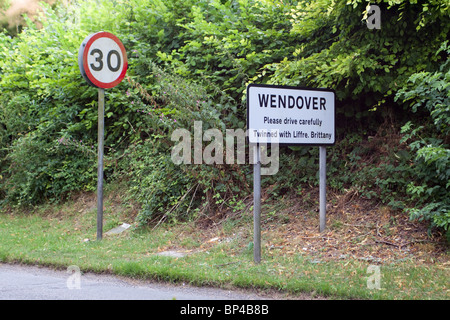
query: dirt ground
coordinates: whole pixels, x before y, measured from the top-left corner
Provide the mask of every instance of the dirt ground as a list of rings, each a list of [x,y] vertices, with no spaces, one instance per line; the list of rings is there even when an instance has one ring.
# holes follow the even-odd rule
[[[368,261],[373,264],[382,263],[391,263],[411,260],[417,263],[438,263],[447,268],[450,264],[449,246],[442,231],[436,230],[429,230],[428,222],[411,221],[406,213],[392,211],[386,206],[375,204],[369,201],[362,200],[354,193],[350,192],[346,194],[329,196],[327,208],[326,227],[325,232],[319,233],[319,215],[318,208],[305,208],[299,200],[294,198],[286,198],[282,200],[284,204],[282,210],[273,210],[270,204],[263,205],[261,221],[262,237],[262,245],[268,250],[275,250],[284,255],[296,254],[301,252],[317,262],[350,258]],[[203,228],[205,245],[218,234],[213,232],[214,226],[224,222],[214,217],[198,224]],[[244,214],[252,215],[250,210]],[[234,219],[229,216],[225,219]]]

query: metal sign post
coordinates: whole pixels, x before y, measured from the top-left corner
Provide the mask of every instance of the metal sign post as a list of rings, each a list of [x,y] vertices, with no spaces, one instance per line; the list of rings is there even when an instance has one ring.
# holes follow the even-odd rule
[[[103,169],[104,147],[104,121],[105,99],[105,91],[103,88],[99,88],[98,91],[98,170],[97,193],[97,240],[101,240],[103,232]]]
[[[81,74],[88,84],[98,88],[98,170],[97,193],[97,240],[101,240],[103,232],[103,180],[104,158],[104,124],[105,102],[105,88],[111,88],[119,84],[125,76],[128,66],[126,51],[120,40],[114,35],[108,32],[97,32],[86,37],[79,48],[78,59],[79,67]]]
[[[326,222],[326,146],[320,146],[319,149],[319,198],[320,204],[319,231],[322,232],[325,230]]]
[[[261,214],[261,164],[260,145],[256,144],[254,147],[254,155],[255,159],[254,164],[254,222],[254,240],[253,244],[254,258],[255,263],[261,263],[261,226],[260,222]]]

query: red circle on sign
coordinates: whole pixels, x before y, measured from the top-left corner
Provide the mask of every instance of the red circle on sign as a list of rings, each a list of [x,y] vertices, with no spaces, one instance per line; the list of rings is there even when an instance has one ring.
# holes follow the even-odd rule
[[[93,34],[95,35],[91,35],[85,46],[83,53],[83,68],[86,75],[93,85],[100,88],[111,88],[117,85],[122,81],[125,76],[128,66],[127,56],[125,48],[120,40],[114,35],[108,32],[102,32],[104,31]],[[92,55],[91,47],[95,41],[102,38],[106,38],[110,39],[119,47],[121,56],[117,58],[117,64],[120,60],[121,67],[121,71],[118,76],[113,78],[112,81],[103,81],[97,78],[95,72],[92,71],[88,62],[89,54],[90,50]],[[110,66],[110,62],[107,63],[100,59],[100,57],[104,58],[106,53],[102,53],[100,50],[96,50],[98,55],[97,60],[99,66],[102,66],[102,70],[106,65]],[[92,69],[95,67],[91,65]]]

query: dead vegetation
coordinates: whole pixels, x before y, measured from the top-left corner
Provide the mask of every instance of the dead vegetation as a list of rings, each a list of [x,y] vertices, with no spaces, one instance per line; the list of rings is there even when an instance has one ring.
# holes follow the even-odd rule
[[[267,250],[277,250],[287,255],[301,253],[322,261],[352,258],[378,263],[395,262],[409,259],[422,263],[432,263],[437,261],[448,264],[448,245],[443,234],[437,230],[429,230],[427,223],[416,221],[411,221],[406,214],[391,211],[389,207],[375,204],[369,201],[360,199],[355,190],[350,190],[344,194],[336,194],[331,196],[327,208],[327,228],[321,234],[318,229],[319,221],[318,210],[312,207],[306,210],[299,199],[289,198],[283,200],[285,208],[273,214],[273,219],[263,219],[263,233],[264,245]]]
[[[333,194],[329,196],[327,208],[327,226],[325,232],[319,233],[319,219],[318,204],[311,205],[314,201],[305,202],[299,197],[287,196],[278,201],[263,201],[261,222],[262,226],[262,244],[267,254],[272,252],[283,255],[293,255],[300,254],[309,257],[318,263],[332,260],[351,259],[363,260],[375,264],[395,263],[408,260],[418,263],[438,263],[449,266],[448,244],[442,231],[434,229],[430,230],[427,222],[411,221],[405,213],[392,211],[389,207],[377,204],[372,201],[361,199],[356,190],[352,189],[343,194]],[[203,248],[234,237],[240,237],[240,243],[242,247],[253,240],[250,228],[252,218],[251,199],[248,199],[249,205],[239,212],[222,213],[216,217],[204,217],[195,223],[197,229],[191,232],[201,233],[200,240]],[[223,232],[226,224],[235,226]],[[314,198],[315,190],[311,190],[312,198]]]

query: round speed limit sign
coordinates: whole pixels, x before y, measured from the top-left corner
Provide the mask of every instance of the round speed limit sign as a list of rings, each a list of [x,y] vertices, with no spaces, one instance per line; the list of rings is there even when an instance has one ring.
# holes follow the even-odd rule
[[[99,88],[112,88],[121,82],[125,75],[128,67],[128,63],[125,49],[121,41],[114,35],[108,32],[101,31],[86,37],[80,47],[78,57],[78,62],[81,74],[88,83]]]

